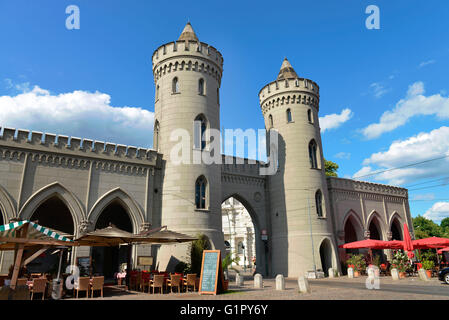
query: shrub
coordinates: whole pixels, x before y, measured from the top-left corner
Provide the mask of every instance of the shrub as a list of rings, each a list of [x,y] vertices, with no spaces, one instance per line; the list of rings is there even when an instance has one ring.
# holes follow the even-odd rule
[[[432,260],[424,260],[422,263],[423,269],[428,270],[432,270],[435,264],[434,263]]]
[[[194,241],[190,244],[190,264],[191,272],[200,275],[201,271],[202,258],[204,249],[205,250],[210,250],[211,246],[209,241],[207,237],[203,234],[197,236],[198,239]]]

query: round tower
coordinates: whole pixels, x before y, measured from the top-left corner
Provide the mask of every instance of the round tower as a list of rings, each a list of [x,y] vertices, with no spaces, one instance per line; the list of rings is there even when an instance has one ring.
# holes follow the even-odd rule
[[[276,174],[269,177],[269,191],[272,228],[271,233],[271,248],[272,270],[273,275],[282,274],[289,277],[321,270],[327,273],[330,267],[338,269],[338,265],[330,218],[330,211],[318,115],[319,107],[319,86],[313,81],[298,77],[288,60],[284,59],[277,79],[263,87],[259,93],[260,104],[262,109],[268,138],[270,128],[278,131],[278,170]]]
[[[219,51],[205,43],[199,41],[190,23],[188,22],[177,41],[165,44],[156,49],[152,57],[153,71],[156,90],[155,101],[154,149],[163,154],[162,194],[161,225],[166,225],[168,229],[192,235],[203,234],[207,236],[213,248],[224,250],[224,241],[222,231],[221,204],[221,170],[219,164],[207,164],[197,159],[206,153],[211,153],[209,129],[220,129],[219,107],[219,91],[222,74],[223,58]],[[187,245],[164,246],[158,253],[159,269],[172,268],[172,261],[188,259]],[[178,162],[182,155],[182,163]],[[182,152],[179,147],[183,146]]]

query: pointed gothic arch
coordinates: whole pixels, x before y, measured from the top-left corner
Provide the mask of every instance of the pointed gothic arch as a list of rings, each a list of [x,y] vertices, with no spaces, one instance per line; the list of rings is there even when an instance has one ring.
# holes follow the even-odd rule
[[[14,203],[12,199],[6,190],[1,186],[0,187],[0,209],[2,216],[4,224],[5,223],[9,222],[9,220],[16,216],[16,211]]]
[[[139,229],[145,221],[144,216],[140,207],[134,199],[127,193],[123,190],[118,187],[112,190],[111,190],[106,193],[96,201],[89,213],[88,219],[91,223],[89,225],[90,230],[94,229],[98,219],[105,208],[114,201],[118,201],[123,207],[127,213],[132,223],[133,233],[139,232]]]
[[[29,220],[32,216],[35,211],[39,208],[41,204],[53,197],[56,197],[64,203],[67,207],[72,216],[74,228],[74,233],[76,237],[78,234],[78,229],[81,223],[86,217],[83,207],[80,202],[74,194],[61,184],[59,182],[55,182],[48,185],[35,192],[25,203],[20,210],[19,214],[19,218],[25,220]]]

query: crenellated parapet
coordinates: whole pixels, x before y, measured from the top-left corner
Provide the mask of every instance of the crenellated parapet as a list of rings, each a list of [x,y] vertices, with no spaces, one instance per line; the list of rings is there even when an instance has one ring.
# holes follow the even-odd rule
[[[165,74],[176,71],[193,71],[207,74],[215,79],[221,84],[221,80],[223,67],[223,58],[219,51],[213,47],[205,43],[192,40],[179,40],[165,44],[156,49],[152,56],[153,70],[153,74],[155,83]]]
[[[142,166],[146,167],[151,166],[160,167],[160,156],[155,150],[105,142],[40,132],[9,128],[4,128],[3,133],[0,137],[0,158],[4,158],[20,160],[27,154],[31,154],[31,161],[35,161],[64,166],[73,167],[86,168],[93,161],[96,167],[105,170],[125,172],[138,172],[143,170]]]
[[[352,192],[361,193],[365,194],[367,198],[371,198],[373,199],[383,195],[387,197],[398,197],[408,199],[408,190],[404,188],[381,184],[347,179],[334,177],[327,177],[328,190],[343,191],[349,192],[348,195]]]
[[[319,86],[314,81],[303,78],[291,78],[289,79],[276,80],[268,84],[259,91],[259,98],[261,107],[264,114],[270,110],[279,106],[297,104],[309,105],[315,107],[318,112],[319,108]]]

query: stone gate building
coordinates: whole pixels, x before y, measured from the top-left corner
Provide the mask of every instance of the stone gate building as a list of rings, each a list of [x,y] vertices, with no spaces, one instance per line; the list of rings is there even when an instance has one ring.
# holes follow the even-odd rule
[[[339,244],[366,238],[401,239],[403,223],[407,223],[413,236],[407,189],[325,176],[324,163],[319,123],[319,86],[314,81],[299,77],[288,61],[284,59],[278,77],[260,90],[259,99],[267,133],[275,129],[278,135],[278,155],[277,172],[273,175],[260,175],[260,169],[271,165],[245,159],[223,157],[222,163],[206,164],[174,163],[170,155],[179,142],[179,137],[172,134],[180,128],[191,138],[186,145],[191,159],[213,153],[208,129],[220,129],[220,87],[223,70],[223,57],[217,49],[199,40],[191,26],[187,24],[178,40],[159,46],[152,57],[155,92],[155,116],[153,149],[149,149],[39,132],[3,128],[0,140],[0,207],[2,224],[14,218],[38,220],[40,224],[77,236],[87,231],[113,224],[134,233],[164,225],[172,230],[193,235],[206,234],[213,248],[224,250],[221,204],[232,196],[245,206],[253,220],[258,273],[271,276],[279,274],[292,277],[316,269],[326,272],[330,267],[340,270],[345,251],[337,248]],[[155,256],[154,268],[170,270],[179,262],[187,260],[187,244],[165,246],[135,246],[133,253],[134,266],[138,256]],[[95,259],[102,267],[97,271],[110,275],[117,270],[122,255],[119,250],[110,249],[95,252]],[[91,255],[90,248],[80,247],[72,250],[71,259]],[[12,264],[12,255],[4,252],[1,256],[2,273]]]

